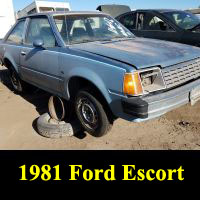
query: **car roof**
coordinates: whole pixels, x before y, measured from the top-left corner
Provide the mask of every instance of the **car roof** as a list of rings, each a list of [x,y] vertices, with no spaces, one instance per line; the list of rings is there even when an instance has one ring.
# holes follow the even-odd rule
[[[20,18],[18,19],[23,19],[28,17],[41,16],[45,16],[43,15],[47,16],[62,15],[108,15],[108,14],[97,11],[66,11],[68,12],[62,11],[58,11],[60,12],[44,12],[28,15]]]
[[[181,12],[179,11],[185,12],[185,11],[174,9],[139,9],[135,11],[150,11],[162,13],[171,12],[177,11]]]
[[[121,17],[125,16],[125,15],[137,12],[156,12],[162,14],[172,12],[188,12],[186,11],[174,9],[136,9],[138,10],[129,11],[131,12],[124,13],[116,17],[116,19],[119,19]]]

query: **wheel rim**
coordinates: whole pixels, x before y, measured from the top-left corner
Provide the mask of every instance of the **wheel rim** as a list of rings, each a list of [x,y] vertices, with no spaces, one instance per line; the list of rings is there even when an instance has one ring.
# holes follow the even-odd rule
[[[89,99],[85,98],[80,98],[78,102],[78,111],[81,118],[84,122],[85,126],[88,127],[88,128],[93,130],[97,128],[98,126],[99,119],[97,110],[96,109],[92,102]]]
[[[61,98],[60,98],[56,96],[51,96],[48,103],[49,112],[51,116],[51,118],[58,121],[62,121],[65,117],[65,108],[64,103]]]
[[[15,89],[18,89],[19,84],[18,79],[15,72],[12,70],[11,73],[11,80],[12,84]]]

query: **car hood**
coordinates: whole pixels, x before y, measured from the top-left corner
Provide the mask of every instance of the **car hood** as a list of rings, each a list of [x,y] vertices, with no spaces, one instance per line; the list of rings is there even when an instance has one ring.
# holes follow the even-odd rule
[[[73,45],[73,49],[84,51],[101,56],[105,57],[125,63],[133,66],[138,69],[154,66],[161,66],[162,68],[190,60],[200,57],[200,49],[196,47],[170,42],[158,40],[142,38],[135,38],[121,41],[103,42],[96,42]]]

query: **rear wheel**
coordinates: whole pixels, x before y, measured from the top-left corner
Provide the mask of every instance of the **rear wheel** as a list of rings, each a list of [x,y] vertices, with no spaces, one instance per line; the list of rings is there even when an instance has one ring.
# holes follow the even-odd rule
[[[75,102],[75,108],[77,116],[81,123],[83,127],[87,132],[96,137],[100,137],[106,134],[111,130],[112,126],[112,124],[107,115],[102,105],[96,97],[88,92],[86,91],[90,91],[89,89],[87,90],[83,90],[79,91],[76,97]]]
[[[24,93],[31,90],[32,88],[33,90],[33,87],[27,83],[26,83],[20,79],[20,78],[15,70],[11,67],[10,69],[9,67],[9,74],[11,83],[13,88],[15,92],[19,94]]]

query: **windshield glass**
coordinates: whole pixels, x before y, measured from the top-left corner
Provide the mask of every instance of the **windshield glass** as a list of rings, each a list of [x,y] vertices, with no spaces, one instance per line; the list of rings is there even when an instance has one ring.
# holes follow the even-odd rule
[[[186,30],[191,29],[198,25],[199,23],[200,25],[200,19],[195,15],[191,13],[182,11],[173,11],[175,12],[170,12],[164,13],[164,15],[171,19],[175,24],[182,28]]]
[[[129,38],[133,38],[134,36],[129,30],[124,27],[118,22],[112,18],[108,16],[100,15],[95,15],[91,16],[87,15],[69,16],[60,15],[58,16],[54,16],[55,22],[60,33],[62,37],[66,43],[74,44],[90,42],[99,41],[109,41],[118,38],[126,39]]]

